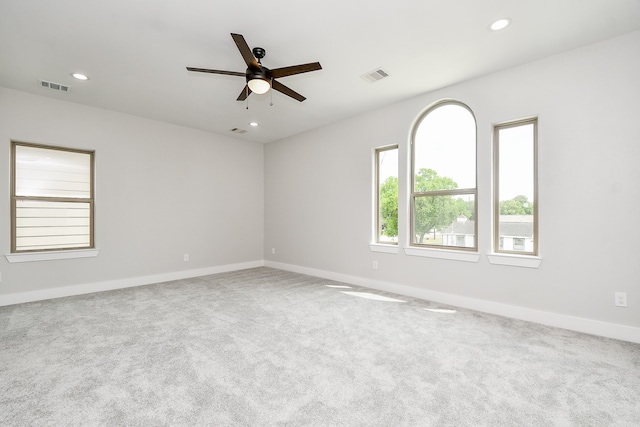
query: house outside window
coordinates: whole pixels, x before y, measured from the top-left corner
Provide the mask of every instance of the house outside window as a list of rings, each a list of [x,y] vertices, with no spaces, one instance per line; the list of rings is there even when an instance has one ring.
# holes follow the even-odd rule
[[[449,249],[477,250],[477,217],[476,158],[476,121],[469,107],[459,101],[447,100],[438,103],[431,107],[422,115],[413,129],[411,141],[411,150],[410,246]]]
[[[18,142],[12,142],[11,169],[11,253],[94,248],[94,182],[94,152]]]
[[[517,251],[524,251],[525,249],[525,239],[521,237],[517,237],[519,238],[513,238],[513,249]]]

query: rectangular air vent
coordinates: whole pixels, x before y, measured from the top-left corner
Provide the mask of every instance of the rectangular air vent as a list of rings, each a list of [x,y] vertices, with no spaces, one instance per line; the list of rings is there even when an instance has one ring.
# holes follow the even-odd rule
[[[63,92],[69,92],[70,89],[69,86],[64,85],[57,83],[43,80],[39,80],[39,85],[42,87],[51,89]]]
[[[377,69],[362,75],[361,77],[365,80],[371,83],[373,83],[387,77],[389,77],[389,75],[386,71],[381,68]]]
[[[238,128],[232,128],[230,131],[235,133],[242,134],[246,133],[248,131]]]

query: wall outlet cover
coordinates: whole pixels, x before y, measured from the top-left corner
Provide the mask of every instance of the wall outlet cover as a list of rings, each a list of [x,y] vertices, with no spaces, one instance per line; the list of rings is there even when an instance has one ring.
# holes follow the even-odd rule
[[[620,307],[627,307],[627,294],[623,292],[616,292],[614,295],[614,302],[615,306]]]

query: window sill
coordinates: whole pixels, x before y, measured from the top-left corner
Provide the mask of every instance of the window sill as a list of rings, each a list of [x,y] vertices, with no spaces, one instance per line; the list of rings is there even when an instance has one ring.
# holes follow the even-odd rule
[[[399,251],[398,245],[384,244],[376,243],[372,243],[369,245],[372,252],[389,253],[397,254]]]
[[[95,257],[99,254],[99,249],[88,249],[84,250],[72,250],[62,251],[40,252],[19,253],[13,254],[4,254],[9,263],[16,263],[38,261],[42,261],[66,259],[86,258]]]
[[[536,269],[541,265],[542,257],[519,255],[495,254],[487,255],[487,256],[491,264],[500,265],[519,267],[532,268]]]
[[[409,248],[405,247],[404,250],[407,255],[450,260],[478,263],[480,256],[480,254],[476,252],[468,252],[456,250],[433,249],[423,248],[417,248],[413,247]]]

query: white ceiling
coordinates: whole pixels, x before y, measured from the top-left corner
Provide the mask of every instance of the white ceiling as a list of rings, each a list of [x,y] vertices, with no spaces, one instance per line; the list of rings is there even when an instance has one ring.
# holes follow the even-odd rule
[[[310,2],[299,0],[222,1],[208,0],[0,0],[0,86],[200,129],[255,142],[273,141],[471,78],[524,63],[640,29],[640,0],[371,0],[367,1],[329,0]],[[320,71],[281,78],[281,82],[308,98],[302,104],[277,92],[272,95],[250,95],[248,103],[235,101],[245,84],[242,77],[186,72],[188,66],[244,72],[246,66],[231,37],[231,32],[243,34],[250,47],[261,46],[268,52],[262,63],[270,69],[318,61],[324,66]],[[382,66],[391,76],[375,83],[368,83],[359,76]],[[512,25],[501,32],[488,32],[488,25],[500,16],[512,18]],[[38,86],[39,78],[71,86],[68,94]],[[84,72],[91,80],[83,82],[71,78],[71,72]],[[249,132],[241,135],[230,132],[232,128],[243,128]],[[248,121],[258,120],[260,127],[250,128]]]

